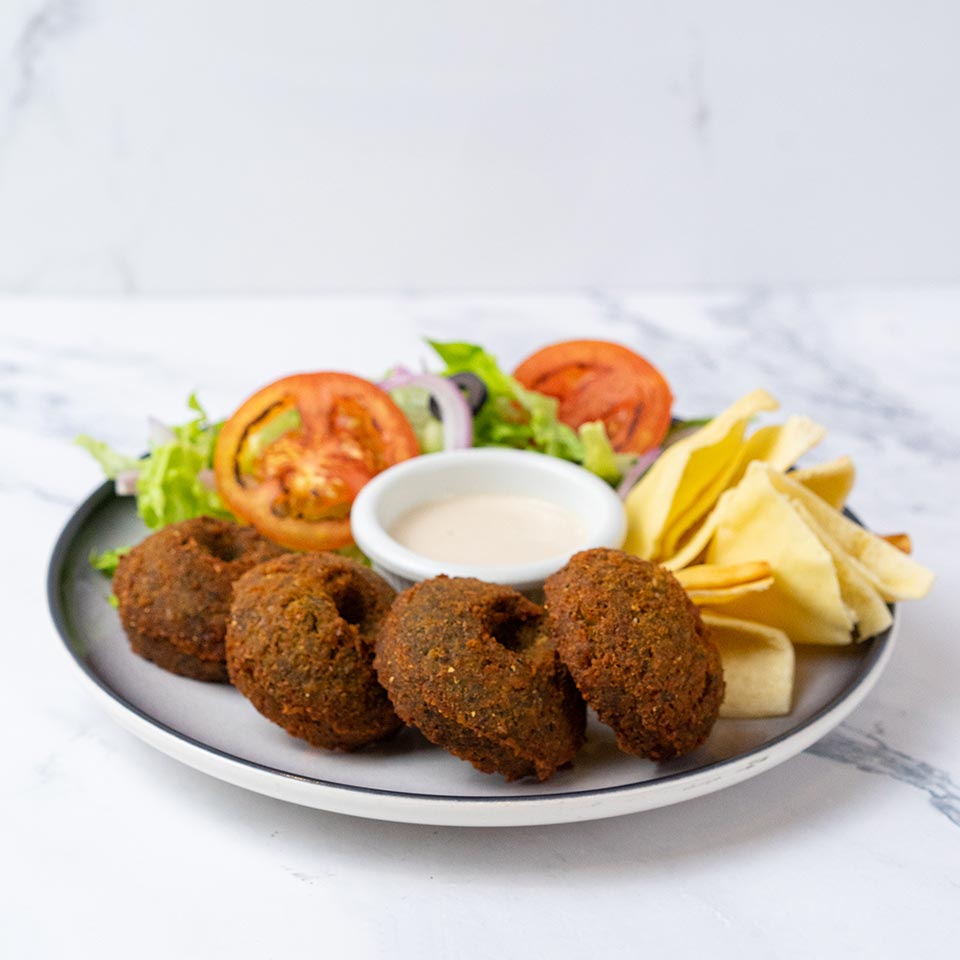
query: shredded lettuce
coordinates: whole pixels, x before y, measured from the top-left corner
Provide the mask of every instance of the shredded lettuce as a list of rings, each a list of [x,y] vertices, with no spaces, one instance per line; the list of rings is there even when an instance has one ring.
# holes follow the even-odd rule
[[[133,457],[126,456],[115,451],[104,441],[97,440],[87,435],[76,436],[75,442],[89,452],[100,465],[108,479],[115,479],[122,472],[128,470],[139,470],[141,466],[141,461]]]
[[[108,550],[98,553],[95,549],[90,552],[89,561],[92,567],[110,577],[112,577],[116,571],[120,558],[131,549],[129,546],[122,546],[117,548]]]
[[[441,373],[447,376],[463,372],[473,373],[483,381],[488,391],[488,398],[474,416],[474,446],[504,446],[533,450],[579,463],[584,461],[584,446],[576,432],[557,418],[558,401],[554,398],[524,388],[518,381],[501,370],[495,357],[476,345],[463,342],[441,342],[427,340],[447,366]]]
[[[372,567],[372,562],[361,550],[358,546],[352,544],[333,551],[340,555],[356,561],[367,567]]]
[[[77,442],[97,459],[109,478],[115,478],[120,471],[130,469],[139,470],[136,498],[138,512],[148,529],[156,530],[166,525],[202,515],[234,519],[224,506],[218,494],[200,480],[201,473],[212,468],[216,440],[223,423],[211,423],[195,394],[191,394],[186,405],[198,415],[185,424],[171,428],[175,438],[165,443],[153,444],[146,458],[138,459],[114,452],[107,444],[85,436],[78,437]],[[103,566],[95,566],[109,573],[109,560],[102,559]],[[110,551],[99,556],[106,558]]]
[[[111,579],[114,575],[121,557],[132,549],[128,546],[122,546],[117,548],[98,553],[95,549],[91,550],[89,561],[92,567]],[[116,610],[119,606],[119,600],[112,591],[107,598],[108,603]]]
[[[212,469],[216,441],[223,423],[211,423],[194,393],[188,398],[188,407],[199,415],[183,425],[172,427],[175,440],[152,447],[148,457],[142,462],[137,487],[137,510],[148,529],[155,530],[172,523],[203,515],[232,520],[233,516],[225,507],[216,491],[206,486],[200,479],[201,471]]]

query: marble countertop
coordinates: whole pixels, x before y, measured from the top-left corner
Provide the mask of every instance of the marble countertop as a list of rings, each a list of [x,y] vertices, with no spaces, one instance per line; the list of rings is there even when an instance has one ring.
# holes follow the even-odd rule
[[[8,768],[1,794],[0,954],[11,957],[250,956],[444,957],[617,956],[663,949],[722,957],[901,956],[941,949],[960,932],[960,650],[953,596],[960,588],[956,551],[960,541],[959,288],[783,290],[757,288],[695,293],[586,292],[577,296],[451,296],[222,300],[0,300],[0,496],[6,652],[0,723]],[[49,620],[44,593],[45,570],[54,541],[75,507],[101,479],[97,467],[70,440],[85,431],[133,453],[143,448],[147,414],[177,423],[192,389],[215,414],[226,414],[258,385],[298,369],[344,368],[374,375],[393,363],[426,357],[421,335],[479,340],[510,364],[547,341],[583,335],[621,340],[655,360],[674,385],[678,409],[690,415],[713,412],[756,385],[772,390],[787,412],[804,412],[829,427],[823,458],[849,452],[859,468],[852,504],[870,526],[911,532],[917,557],[939,574],[929,598],[903,606],[900,642],[886,671],[861,708],[813,748],[754,779],[681,805],[615,819],[535,828],[458,829],[385,823],[301,808],[213,780],[151,749],[113,723],[83,690]]]

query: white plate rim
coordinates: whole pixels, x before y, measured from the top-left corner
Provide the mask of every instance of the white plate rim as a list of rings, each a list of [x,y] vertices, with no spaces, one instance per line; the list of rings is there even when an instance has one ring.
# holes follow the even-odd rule
[[[73,541],[92,513],[115,495],[110,480],[92,492],[68,520],[55,545],[48,568],[47,589],[50,612],[65,654],[78,670],[84,686],[115,721],[150,746],[199,771],[229,783],[271,797],[326,811],[388,821],[443,826],[528,826],[583,821],[637,813],[699,797],[749,779],[801,753],[844,720],[869,694],[892,655],[899,629],[899,616],[894,608],[893,623],[886,633],[868,642],[872,645],[859,674],[840,692],[801,724],[744,753],[689,771],[678,772],[635,783],[548,795],[460,796],[409,793],[321,780],[264,765],[223,751],[195,739],[150,716],[103,681],[75,647],[67,625],[63,587],[66,560]]]

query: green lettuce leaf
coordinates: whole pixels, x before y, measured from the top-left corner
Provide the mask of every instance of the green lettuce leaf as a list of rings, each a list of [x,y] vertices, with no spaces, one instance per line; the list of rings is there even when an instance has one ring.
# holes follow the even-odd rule
[[[138,512],[147,527],[153,531],[172,523],[202,515],[234,519],[224,506],[218,494],[200,481],[202,471],[212,469],[214,451],[222,423],[211,423],[195,394],[191,394],[186,405],[198,415],[184,424],[172,428],[173,439],[168,442],[153,445],[146,458],[138,459],[116,453],[103,442],[80,436],[76,441],[97,459],[108,477],[115,478],[120,470],[139,469],[136,498]]]
[[[112,577],[116,571],[120,558],[131,549],[129,546],[122,546],[117,548],[99,553],[94,549],[89,556],[89,562],[93,568],[103,573],[108,577]]]
[[[224,506],[217,492],[200,481],[201,471],[212,469],[216,441],[223,423],[211,423],[195,395],[191,394],[187,405],[199,415],[184,425],[172,428],[175,439],[152,448],[148,457],[142,462],[137,487],[137,510],[148,528],[155,530],[172,523],[204,515],[230,520],[233,516]]]
[[[97,440],[87,435],[76,436],[75,443],[90,453],[98,462],[108,479],[116,479],[119,473],[128,470],[138,470],[142,464],[136,457],[130,457],[115,451],[104,441]]]
[[[556,399],[524,388],[518,381],[501,370],[496,358],[479,346],[464,342],[442,342],[427,340],[447,366],[441,373],[447,376],[463,372],[473,373],[483,381],[488,391],[488,398],[474,416],[474,446],[505,446],[536,451],[579,463],[584,459],[583,443],[574,430],[557,419],[558,403]]]
[[[354,544],[352,544],[332,551],[340,555],[356,561],[367,567],[372,567],[372,561]]]

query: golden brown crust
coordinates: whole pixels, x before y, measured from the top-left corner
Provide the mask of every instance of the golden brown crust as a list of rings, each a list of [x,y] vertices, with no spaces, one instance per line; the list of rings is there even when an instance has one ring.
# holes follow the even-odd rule
[[[263,538],[252,528],[209,517],[198,517],[168,526],[147,538],[120,559],[113,583],[121,621],[134,651],[170,671],[197,679],[226,682],[224,639],[234,581],[257,563],[286,551]]]
[[[264,563],[247,573],[236,583],[226,642],[227,665],[231,681],[253,704],[259,712],[295,736],[325,749],[352,750],[390,735],[402,725],[377,679],[372,665],[374,639],[394,597],[394,591],[380,576],[353,560],[331,553],[290,554]]]
[[[127,634],[131,649],[137,654],[170,672],[189,678],[208,682],[229,683],[229,679],[225,661],[205,660],[184,653],[171,643],[128,630]]]
[[[543,609],[510,588],[473,579],[440,577],[413,586],[397,598],[377,640],[375,666],[398,714],[435,743],[487,773],[499,772],[509,780],[532,775],[543,781],[572,760],[584,740],[585,708],[544,629]]]
[[[613,728],[622,751],[661,761],[692,751],[706,739],[717,717],[724,690],[720,655],[695,607],[673,575],[661,567],[618,550],[596,549],[577,553],[565,568],[549,578],[545,584],[546,606],[561,658],[569,669],[581,693],[602,721]]]

